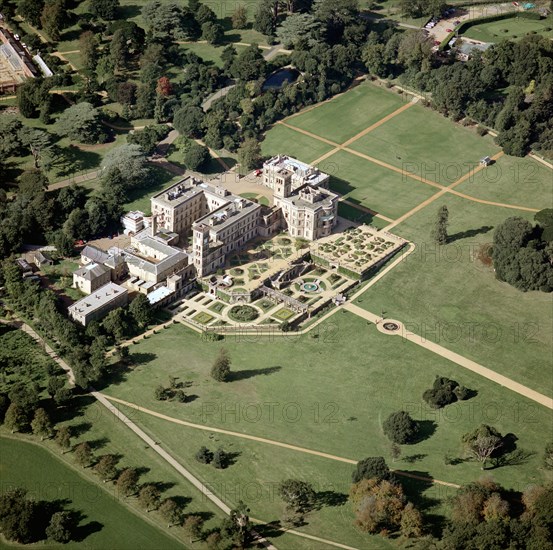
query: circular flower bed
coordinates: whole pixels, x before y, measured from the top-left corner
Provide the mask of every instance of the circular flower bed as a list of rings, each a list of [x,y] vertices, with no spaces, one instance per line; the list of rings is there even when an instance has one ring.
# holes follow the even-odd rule
[[[247,305],[236,305],[230,309],[228,314],[230,318],[238,322],[243,322],[252,321],[258,318],[259,314],[257,310],[251,306]]]

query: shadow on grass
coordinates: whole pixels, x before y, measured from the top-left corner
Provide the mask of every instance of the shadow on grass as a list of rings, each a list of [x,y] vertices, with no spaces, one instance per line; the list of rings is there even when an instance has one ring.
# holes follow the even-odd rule
[[[447,240],[448,244],[464,239],[468,238],[472,238],[478,235],[487,233],[493,229],[493,226],[481,226],[480,228],[468,230],[461,232],[459,232],[449,236]]]
[[[130,354],[131,361],[132,359],[132,364],[136,366],[143,365],[154,361],[157,357],[156,353],[146,352],[137,352]]]
[[[428,456],[427,454],[412,454],[414,455],[410,455],[402,457],[401,460],[408,463],[409,464],[413,464],[418,461],[422,460]]]
[[[253,369],[241,371],[231,372],[230,381],[236,381],[248,379],[256,376],[263,375],[269,375],[280,371],[283,368],[279,366],[275,366],[273,367],[264,368],[258,369]]]
[[[342,506],[346,504],[348,500],[348,495],[334,491],[328,490],[330,491],[321,491],[316,494],[315,509],[320,509],[324,507],[335,507]]]
[[[117,9],[116,19],[121,19],[128,20],[135,17],[139,16],[141,14],[141,10],[140,6],[133,4],[130,5],[120,6]]]
[[[66,147],[60,148],[60,156],[54,165],[57,169],[59,177],[74,175],[78,172],[95,169],[100,165],[101,157],[99,154],[91,151],[85,151],[80,149],[74,145],[70,145]]]
[[[417,421],[418,431],[414,439],[409,444],[416,444],[421,442],[431,437],[435,433],[437,426],[436,422],[429,420],[424,420],[420,421]]]

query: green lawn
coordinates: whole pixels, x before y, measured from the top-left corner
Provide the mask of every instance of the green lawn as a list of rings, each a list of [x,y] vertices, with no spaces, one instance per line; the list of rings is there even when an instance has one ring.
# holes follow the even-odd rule
[[[178,457],[180,462],[208,485],[213,492],[229,505],[236,505],[240,499],[247,503],[253,517],[266,521],[277,521],[283,516],[284,506],[276,491],[276,485],[285,478],[294,478],[310,482],[321,497],[338,501],[335,505],[323,504],[321,509],[306,516],[307,525],[296,530],[344,544],[349,544],[359,549],[382,550],[395,548],[392,542],[376,536],[369,536],[358,531],[353,524],[352,506],[345,500],[350,485],[352,466],[279,448],[208,432],[204,432],[165,422],[154,417],[135,412],[127,407],[121,406],[122,411],[132,413],[142,428],[162,441],[165,448]],[[235,456],[234,464],[223,470],[217,470],[211,465],[204,465],[195,460],[194,454],[203,445],[213,451],[220,447]],[[323,544],[310,542],[296,536],[288,535],[288,539],[272,530],[269,539],[277,548],[299,550],[310,548],[317,550],[330,548]],[[433,494],[433,489],[420,484],[416,496],[422,491],[430,498]]]
[[[199,43],[189,43],[181,46],[182,51],[186,52],[189,51],[194,53],[207,62],[211,62],[213,64],[218,67],[222,67],[223,63],[221,59],[221,54],[223,50],[223,46],[216,47],[209,44]]]
[[[119,550],[141,548],[153,550],[182,548],[183,544],[132,512],[120,502],[112,487],[102,485],[90,481],[40,445],[2,436],[2,485],[4,489],[12,486],[25,487],[36,500],[66,500],[66,509],[81,513],[83,518],[79,525],[77,533],[79,539],[63,546],[67,548],[86,548],[90,549],[115,548]],[[60,548],[58,544],[48,544],[41,543],[40,548]],[[1,544],[5,548],[14,546]]]
[[[451,184],[477,165],[483,156],[492,156],[500,150],[489,136],[483,138],[477,135],[473,131],[455,124],[441,115],[421,106],[415,105],[353,143],[350,148],[373,157],[411,173],[444,185]]]
[[[388,90],[383,89],[369,83],[362,84],[333,100],[326,102],[315,108],[300,115],[287,119],[287,123],[338,143],[342,143],[397,109],[405,104],[401,97]]]
[[[521,292],[495,279],[493,270],[474,258],[481,245],[493,241],[493,228],[510,216],[519,216],[532,219],[531,213],[473,203],[454,196],[445,196],[394,228],[393,232],[416,243],[416,251],[363,295],[359,305],[377,313],[384,309],[388,316],[411,324],[413,332],[417,333],[532,388],[549,396],[553,395],[551,364],[553,326],[551,315],[552,295],[539,292]],[[449,207],[449,234],[453,242],[437,249],[429,236],[438,209],[443,203]]]
[[[477,198],[539,209],[553,207],[553,195],[552,191],[553,177],[553,171],[541,163],[529,157],[521,158],[504,155],[497,162],[468,179],[455,189],[459,191],[468,194]]]
[[[326,164],[333,167],[331,183],[331,188],[352,200],[379,213],[394,218],[398,217],[414,207],[435,193],[438,189],[383,167],[344,151],[340,151],[325,160]]]
[[[125,383],[108,386],[106,393],[174,417],[205,425],[269,438],[358,460],[366,456],[389,455],[389,443],[381,433],[381,422],[393,411],[403,409],[410,410],[416,419],[437,422],[435,434],[420,443],[403,448],[403,455],[424,454],[414,466],[404,462],[401,467],[411,471],[421,471],[450,482],[463,483],[481,475],[476,463],[464,463],[454,467],[445,465],[443,459],[446,452],[459,457],[461,435],[483,421],[492,423],[503,433],[513,432],[520,438],[519,447],[535,454],[520,466],[499,468],[491,472],[498,480],[510,486],[540,480],[543,474],[539,468],[544,443],[542,429],[551,425],[551,416],[545,409],[414,344],[378,332],[376,328],[353,314],[338,311],[319,331],[319,337],[290,335],[282,338],[251,338],[244,340],[230,336],[220,343],[206,342],[197,334],[181,325],[175,325],[151,338],[131,347],[131,353],[147,359],[125,375]],[[421,399],[423,391],[431,385],[435,375],[449,376],[479,393],[475,398],[440,412],[428,409]],[[169,375],[189,384],[187,392],[197,397],[187,404],[156,401],[152,389],[167,381]],[[211,366],[221,346],[229,350],[234,378],[226,384],[215,383],[209,376]],[[163,431],[156,434],[164,443],[176,426],[163,421]],[[183,456],[194,451],[182,448]],[[248,459],[240,462],[246,468]],[[261,468],[264,462],[255,461]]]
[[[512,18],[479,24],[470,27],[461,35],[464,37],[485,42],[498,42],[504,40],[513,40],[520,39],[529,34],[538,34],[542,36],[553,38],[553,21],[551,18],[539,20],[532,20],[519,17]]]
[[[270,156],[280,154],[289,155],[305,162],[310,163],[317,159],[332,149],[332,146],[283,126],[276,123],[266,135],[261,145],[263,155]],[[325,160],[320,168],[324,170]]]

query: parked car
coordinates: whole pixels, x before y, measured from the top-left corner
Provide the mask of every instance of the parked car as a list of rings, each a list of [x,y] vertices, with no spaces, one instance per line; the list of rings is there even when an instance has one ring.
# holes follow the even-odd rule
[[[257,177],[261,176],[262,172],[263,172],[262,169],[258,169],[254,171],[254,175]]]
[[[447,31],[446,32],[450,33],[453,32],[453,29],[449,28],[445,30]]]
[[[440,45],[440,41],[436,40],[435,39],[434,43],[437,47],[438,46]]]

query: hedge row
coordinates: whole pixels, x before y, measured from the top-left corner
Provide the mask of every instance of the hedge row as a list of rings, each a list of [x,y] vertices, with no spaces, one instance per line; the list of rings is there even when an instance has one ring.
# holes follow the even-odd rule
[[[467,21],[460,24],[455,30],[456,33],[461,34],[469,28],[476,25],[498,21],[506,19],[519,17],[527,19],[540,20],[541,18],[540,14],[536,12],[510,12],[507,13],[489,16]]]

